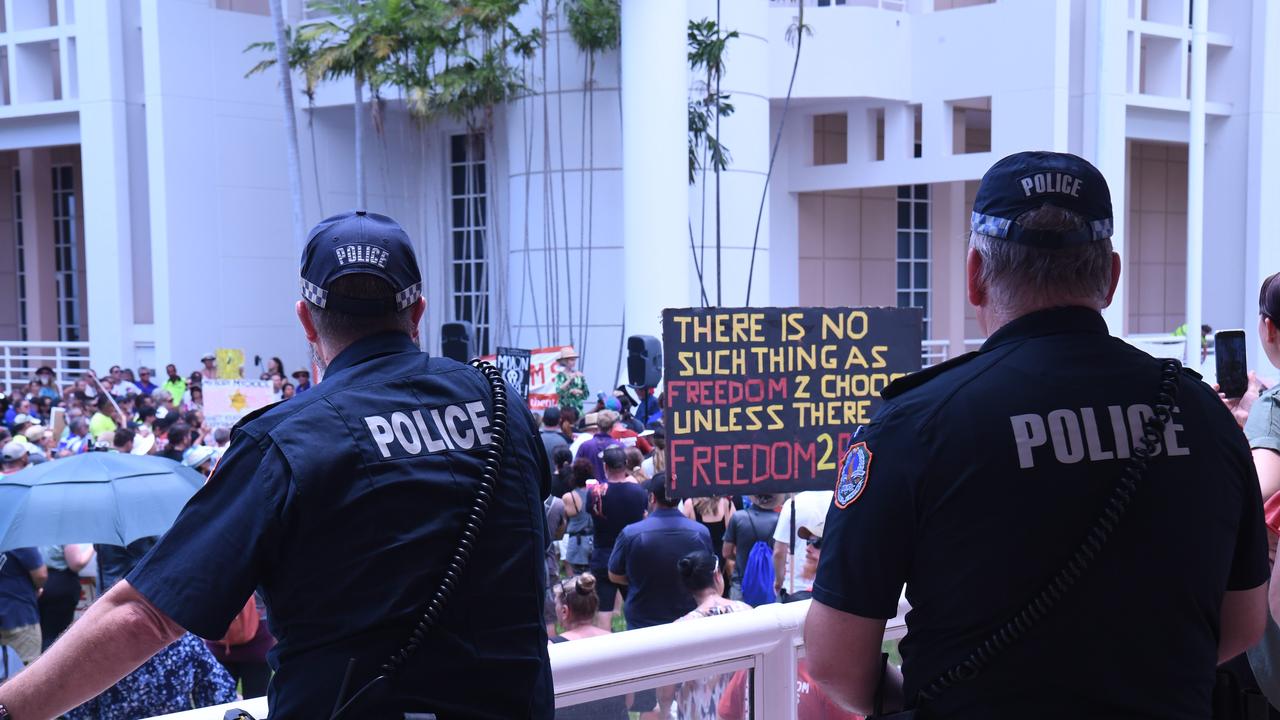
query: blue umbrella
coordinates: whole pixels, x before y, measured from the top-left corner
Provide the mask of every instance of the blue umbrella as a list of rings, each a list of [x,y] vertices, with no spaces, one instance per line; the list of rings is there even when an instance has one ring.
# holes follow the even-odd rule
[[[32,466],[0,479],[0,551],[21,547],[75,543],[102,543],[122,546],[140,538],[162,534],[169,529],[183,506],[204,483],[204,477],[198,472],[166,458],[106,452],[90,452]]]

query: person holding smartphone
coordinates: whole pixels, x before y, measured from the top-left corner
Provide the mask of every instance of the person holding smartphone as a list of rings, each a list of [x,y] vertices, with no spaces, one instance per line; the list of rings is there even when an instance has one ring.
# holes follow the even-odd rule
[[[1248,417],[1243,426],[1250,445],[1265,497],[1274,497],[1280,490],[1280,383],[1264,390],[1256,387],[1257,379],[1252,377],[1250,385],[1255,385],[1254,391],[1259,393],[1249,410]],[[1280,370],[1280,272],[1267,278],[1262,284],[1259,300],[1259,337],[1268,361],[1275,367]]]
[[[1263,501],[1270,560],[1273,565],[1272,588],[1276,585],[1274,566],[1277,544],[1280,539],[1280,383],[1265,388],[1254,372],[1245,373],[1242,331],[1226,331],[1217,335],[1218,394],[1243,430],[1251,450]],[[1260,690],[1270,702],[1270,717],[1280,719],[1280,660],[1280,627],[1277,622],[1280,599],[1274,593],[1268,598],[1271,610],[1262,639],[1241,657],[1231,659],[1221,667],[1234,673],[1243,688]],[[1280,272],[1263,280],[1259,298],[1259,338],[1268,362],[1280,369],[1280,332],[1277,321],[1280,316]]]

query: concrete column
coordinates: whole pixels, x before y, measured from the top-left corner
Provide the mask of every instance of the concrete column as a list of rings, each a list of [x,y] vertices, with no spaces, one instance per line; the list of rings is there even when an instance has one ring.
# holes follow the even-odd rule
[[[92,332],[90,354],[99,364],[134,363],[134,285],[129,163],[130,151],[127,115],[121,8],[118,3],[79,3],[77,7],[78,43],[78,72],[80,79],[81,157],[84,187],[88,189],[83,198],[86,263],[88,267],[85,307]]]
[[[930,159],[951,157],[953,153],[956,125],[952,106],[944,100],[934,100],[922,105],[922,156]]]
[[[770,180],[768,218],[770,225],[770,255],[768,268],[770,275],[770,303],[777,306],[794,306],[799,304],[799,194],[789,192],[792,162],[780,151]],[[784,125],[782,142],[784,147],[804,147],[796,144],[803,123],[802,116],[793,109]],[[774,134],[782,120],[781,108],[771,110],[771,129]],[[850,137],[854,137],[851,120]]]
[[[906,104],[891,104],[885,109],[884,158],[887,161],[901,162],[914,156],[914,109]]]
[[[1254,0],[1252,7],[1251,67],[1249,105],[1248,176],[1246,184],[1246,238],[1245,280],[1242,284],[1244,328],[1251,338],[1249,356],[1251,368],[1268,377],[1274,377],[1275,370],[1270,367],[1257,336],[1257,301],[1261,281],[1280,269],[1280,204],[1274,200],[1280,196],[1280,167],[1272,160],[1280,150],[1280,44],[1268,40],[1280,36],[1280,7],[1271,0]]]
[[[948,357],[955,357],[965,352],[965,311],[968,303],[965,264],[967,245],[965,241],[969,227],[970,208],[965,204],[965,185],[963,181],[933,184],[930,189],[932,199],[933,315],[933,340],[948,340]]]
[[[33,341],[58,341],[57,287],[52,198],[52,180],[49,150],[45,148],[21,149],[18,154],[22,190],[23,238],[27,301],[28,338]]]
[[[734,114],[720,120],[719,137],[732,156],[727,169],[720,174],[720,254],[718,267],[715,249],[716,223],[716,194],[714,173],[709,171],[697,184],[689,187],[690,209],[695,235],[706,240],[704,276],[710,305],[740,306],[747,302],[747,287],[749,283],[751,305],[770,305],[770,206],[766,199],[762,206],[762,195],[773,138],[770,125],[769,84],[768,4],[763,2],[721,2],[718,9],[715,0],[690,0],[689,20],[717,19],[723,33],[738,32],[738,37],[728,42],[724,60],[725,69],[719,91],[730,96]],[[809,120],[793,104],[786,122],[800,124]],[[704,82],[704,78],[691,78],[695,82]],[[757,217],[760,229],[756,241]]]
[[[623,283],[625,334],[661,335],[661,312],[664,307],[687,305],[694,296],[684,271],[688,254],[687,116],[686,15],[683,0],[623,0],[621,7],[621,88],[623,120],[622,147],[624,278],[649,268],[648,280]]]
[[[1196,369],[1200,367],[1200,352],[1203,299],[1203,273],[1205,152],[1208,8],[1209,0],[1199,0],[1193,5],[1190,68],[1190,120],[1188,156],[1187,245],[1186,314],[1187,336],[1186,365]]]
[[[1084,156],[1098,167],[1108,182],[1111,194],[1114,219],[1114,234],[1112,240],[1115,251],[1125,258],[1127,214],[1126,91],[1127,3],[1104,0],[1090,0],[1086,8],[1084,125],[1083,142]],[[1125,335],[1127,323],[1127,277],[1129,270],[1124,268],[1112,305],[1103,312],[1113,335]]]

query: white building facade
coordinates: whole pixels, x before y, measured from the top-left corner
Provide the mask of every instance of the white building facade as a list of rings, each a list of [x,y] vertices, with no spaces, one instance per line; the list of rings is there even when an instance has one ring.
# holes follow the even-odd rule
[[[610,387],[625,375],[621,348],[628,334],[658,334],[661,308],[703,305],[913,305],[925,308],[931,360],[958,354],[982,337],[964,297],[963,266],[971,201],[982,173],[1001,156],[1027,148],[1075,152],[1100,166],[1111,184],[1124,279],[1106,318],[1117,335],[1166,334],[1188,321],[1255,332],[1260,281],[1280,267],[1280,86],[1280,34],[1280,5],[1260,0],[807,0],[795,82],[797,4],[780,0],[622,0],[622,47],[589,59],[575,46],[553,0],[530,0],[519,21],[546,34],[539,53],[521,66],[529,93],[498,109],[482,138],[452,120],[419,123],[407,114],[392,88],[383,89],[382,128],[364,139],[369,209],[398,218],[418,245],[429,307],[421,332],[424,348],[438,351],[440,324],[461,318],[478,324],[482,349],[575,345],[593,388]],[[293,315],[298,257],[292,234],[280,93],[274,72],[243,77],[261,57],[244,48],[274,36],[265,0],[4,0],[0,59],[0,341],[85,341],[93,367],[176,364],[189,372],[203,353],[221,346],[302,367],[307,355]],[[306,223],[355,205],[352,91],[347,82],[322,85],[313,106],[296,97]],[[732,156],[727,170],[688,181],[687,103],[704,90],[686,62],[686,25],[718,14],[730,40],[721,87],[735,107],[718,132]],[[300,0],[285,2],[291,23],[307,22]],[[1250,364],[1262,368],[1255,337]]]

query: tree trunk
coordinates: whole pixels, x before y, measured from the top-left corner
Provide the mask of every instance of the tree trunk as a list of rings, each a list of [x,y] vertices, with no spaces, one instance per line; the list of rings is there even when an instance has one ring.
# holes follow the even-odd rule
[[[283,101],[288,173],[291,201],[293,234],[297,256],[301,256],[305,243],[307,232],[303,207],[302,175],[293,94],[291,72],[288,61],[288,38],[281,0],[269,0],[275,33],[275,46]]]
[[[357,71],[354,74],[354,134],[355,182],[355,209],[362,210],[367,210],[367,201],[364,164],[365,126],[365,113],[363,91],[364,81],[363,72]]]
[[[322,218],[327,217],[325,213],[318,166],[319,162],[314,125],[315,106],[313,97],[308,97],[308,128],[313,167],[313,178],[317,200],[318,216]]]

